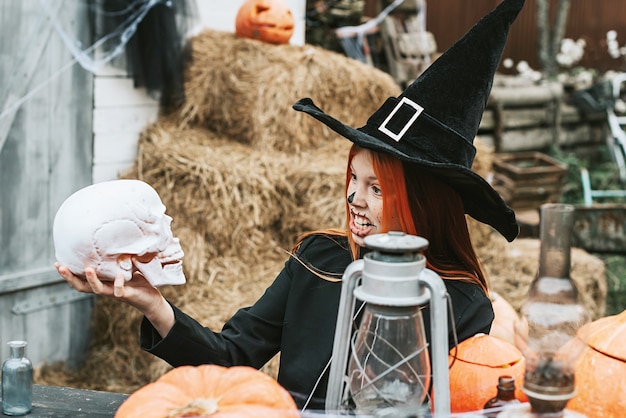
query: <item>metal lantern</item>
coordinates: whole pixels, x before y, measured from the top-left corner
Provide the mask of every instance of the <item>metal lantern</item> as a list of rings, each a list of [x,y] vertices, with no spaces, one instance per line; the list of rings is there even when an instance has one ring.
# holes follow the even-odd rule
[[[364,244],[372,250],[361,259],[350,264],[344,274],[336,328],[326,401],[326,411],[334,413],[353,410],[362,415],[383,415],[401,411],[414,415],[428,407],[425,403],[432,382],[434,393],[434,413],[445,415],[450,413],[448,361],[448,331],[447,292],[442,279],[434,272],[426,268],[426,259],[421,253],[429,244],[424,238],[397,232],[367,236]],[[430,309],[432,347],[429,355],[421,310],[429,303]],[[361,319],[357,331],[351,336],[353,321],[358,315]]]

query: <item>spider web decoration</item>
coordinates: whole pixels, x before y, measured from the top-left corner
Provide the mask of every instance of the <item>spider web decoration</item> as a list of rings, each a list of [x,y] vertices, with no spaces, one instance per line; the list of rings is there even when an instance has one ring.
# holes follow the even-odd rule
[[[73,30],[73,23],[64,16],[62,9],[54,5],[55,0],[40,0],[42,5],[52,24],[78,63],[86,70],[95,73],[101,70],[107,65],[125,69],[133,79],[135,87],[144,87],[152,96],[158,96],[162,107],[167,110],[179,105],[184,99],[183,74],[186,62],[186,47],[189,30],[196,21],[195,3],[191,0],[74,0],[82,3],[92,28],[93,44],[79,39]]]

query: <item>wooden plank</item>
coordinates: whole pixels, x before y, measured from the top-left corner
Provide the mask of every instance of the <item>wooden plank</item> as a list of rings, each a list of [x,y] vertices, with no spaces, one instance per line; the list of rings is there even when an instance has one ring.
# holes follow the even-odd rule
[[[512,109],[504,108],[499,113],[499,123],[501,128],[508,129],[513,129],[529,127],[544,126],[553,122],[554,116],[549,108],[543,107],[539,107],[537,108],[522,108]]]
[[[573,237],[574,245],[588,251],[604,253],[618,253],[622,254],[626,253],[626,204],[595,204],[590,206],[576,205],[574,216]]]
[[[567,126],[568,125],[562,126],[558,142],[560,146],[567,147],[578,147],[587,144],[601,145],[605,144],[607,132],[602,126],[595,126],[588,124],[579,124],[581,125]]]
[[[10,92],[8,95],[3,101],[0,97],[0,103],[3,103],[3,106],[0,112],[0,152],[1,152],[7,140],[8,135],[15,118],[15,116],[19,108],[19,100],[18,96]]]
[[[28,343],[27,353],[36,368],[43,363],[65,362],[69,369],[81,365],[89,345],[91,324],[91,310],[95,300],[93,295],[79,293],[64,282],[35,287],[15,292],[8,292],[0,295],[0,341],[9,341],[15,339],[25,339]],[[7,353],[2,351],[0,357],[4,357]]]
[[[38,268],[29,270],[21,270],[16,272],[0,274],[0,294],[11,292],[15,292],[29,288],[42,286],[54,283],[63,282],[64,280],[56,271],[56,269],[52,266]]]
[[[512,152],[538,150],[546,150],[553,142],[554,135],[552,128],[530,128],[522,130],[513,130],[505,131],[502,133],[497,141],[497,152]]]
[[[11,294],[0,295],[0,362],[4,362],[8,358],[9,352],[7,348],[6,343],[13,340],[26,340],[26,333],[23,326],[22,318],[12,314],[11,309],[14,303],[15,303],[16,293],[9,293]]]
[[[496,143],[496,151],[506,153],[511,152],[534,151],[545,151],[554,143],[555,134],[552,127],[538,127],[532,128],[504,130],[497,138]],[[556,144],[565,148],[572,147],[578,147],[587,144],[603,144],[606,138],[604,130],[600,127],[594,127],[587,125],[580,125],[576,126],[561,126],[557,137]]]
[[[130,132],[122,132],[115,134],[98,135],[94,137],[94,166],[104,164],[115,164],[124,163],[130,167],[137,157],[138,149],[137,143],[140,133]]]
[[[591,115],[583,115],[576,106],[570,104],[563,99],[559,104],[560,122],[565,125],[574,124],[572,125],[581,124],[603,125],[606,121],[607,115],[602,112]]]
[[[528,193],[532,194],[538,191],[542,193],[549,192],[561,191],[564,186],[563,176],[555,177],[554,176],[545,178],[538,177],[534,179],[525,179],[521,181],[514,181],[509,178],[498,173],[494,173],[493,180],[494,187],[497,185],[509,189],[513,194],[518,195]]]
[[[122,133],[130,133],[138,135],[149,125],[158,119],[159,108],[158,103],[155,102],[147,105],[129,106],[130,105],[111,107],[100,107],[94,109],[93,128],[94,135],[108,135]],[[112,147],[117,149],[117,144]],[[134,143],[136,144],[136,137]]]
[[[72,332],[65,334],[67,350],[63,353],[70,353],[70,355],[59,353],[57,355],[60,361],[64,361],[68,369],[75,370],[83,366],[85,359],[89,352],[89,348],[92,342],[92,316],[91,314],[97,298],[95,295],[86,295],[87,297],[68,304],[64,305],[63,315],[60,315],[60,322],[64,324],[71,324]]]
[[[52,238],[52,220],[62,201],[74,191],[91,182],[92,148],[92,108],[93,76],[77,64],[59,36],[50,36],[41,42],[42,33],[52,30],[50,21],[38,3],[12,0],[3,3],[2,10],[13,12],[0,15],[0,27],[4,34],[10,33],[10,42],[3,41],[3,54],[14,63],[11,72],[22,62],[33,66],[29,75],[24,67],[16,71],[20,86],[3,90],[15,94],[22,86],[29,99],[21,102],[11,124],[9,133],[0,153],[0,189],[3,193],[0,202],[0,236],[4,245],[0,257],[0,341],[22,338],[29,342],[29,355],[35,364],[53,361],[77,361],[85,354],[88,344],[92,298],[75,300],[76,293],[53,269],[54,249]],[[52,7],[63,11],[63,16],[74,25],[73,31],[79,39],[85,39],[90,26],[84,15],[84,5],[75,2],[57,1]],[[14,74],[3,71],[0,75],[3,86],[10,86],[8,75]],[[27,74],[29,83],[21,80]]]
[[[34,28],[34,38],[29,38],[32,42],[29,46],[28,53],[22,55],[22,60],[17,63],[15,70],[8,79],[2,79],[2,85],[6,87],[1,90],[0,99],[0,104],[2,104],[2,113],[0,113],[0,153],[6,141],[11,127],[18,111],[21,107],[21,103],[29,91],[34,89],[31,83],[33,76],[39,65],[43,52],[47,46],[50,37],[53,31],[52,25],[46,25],[41,28]],[[55,14],[64,2],[56,2],[52,4]]]
[[[544,153],[536,152],[525,152],[521,153],[498,154],[494,161],[494,168],[499,172],[507,174],[510,178],[517,179],[526,178],[535,174],[542,175],[553,173],[563,174],[567,169],[567,166]]]
[[[526,85],[518,87],[504,86],[494,86],[491,91],[488,101],[488,106],[520,107],[543,105],[550,102],[554,102],[560,100],[563,95],[563,89],[561,83],[549,83],[538,85]]]
[[[145,88],[134,88],[134,82],[131,78],[125,77],[96,77],[94,81],[94,95],[95,99],[94,108],[98,109],[102,107],[137,106],[158,104],[158,100],[153,98],[147,93]]]
[[[33,418],[55,417],[56,418],[112,418],[121,404],[129,395],[110,392],[97,391],[53,386],[33,385],[33,408],[28,417]]]
[[[96,183],[104,181],[119,179],[120,175],[124,173],[133,167],[134,161],[128,160],[130,161],[122,161],[103,163],[95,164],[93,168],[93,182]]]

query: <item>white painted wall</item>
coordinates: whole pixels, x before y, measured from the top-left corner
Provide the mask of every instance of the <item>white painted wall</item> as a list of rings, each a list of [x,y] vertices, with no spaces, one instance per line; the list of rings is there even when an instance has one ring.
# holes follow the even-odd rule
[[[158,118],[158,101],[148,96],[144,88],[135,89],[131,78],[123,71],[112,68],[105,68],[96,75],[94,83],[94,115],[93,132],[94,140],[93,183],[116,179],[122,173],[131,168],[137,156],[137,143],[141,132]],[[245,0],[196,0],[197,9],[199,16],[199,25],[192,30],[192,35],[204,29],[211,29],[231,32],[235,31],[235,19],[238,9]],[[304,45],[305,28],[304,19],[306,0],[285,0],[290,6],[296,22],[296,26],[290,43],[296,45]]]
[[[99,74],[94,79],[93,140],[94,141],[92,179],[94,183],[118,178],[119,174],[131,168],[137,156],[137,145],[140,133],[148,125],[157,119],[159,107],[158,102],[149,96],[144,89],[134,89],[133,80],[121,71],[110,70]]]

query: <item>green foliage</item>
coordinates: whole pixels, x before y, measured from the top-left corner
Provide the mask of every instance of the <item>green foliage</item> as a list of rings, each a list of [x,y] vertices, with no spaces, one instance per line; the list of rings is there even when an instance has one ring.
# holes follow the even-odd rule
[[[606,315],[611,315],[620,313],[626,309],[626,256],[618,254],[605,254],[599,256],[605,261],[608,290],[606,304]]]
[[[549,150],[548,154],[553,158],[567,165],[568,169],[566,176],[566,181],[561,199],[561,203],[580,204],[584,203],[582,182],[581,177],[581,169],[586,168],[589,173],[591,188],[594,190],[623,190],[626,186],[621,184],[617,167],[611,156],[607,146],[598,146],[595,153],[590,153],[585,156],[569,151],[565,151],[554,147]],[[599,197],[593,200],[598,203],[626,203],[626,198],[611,197],[603,199]]]

